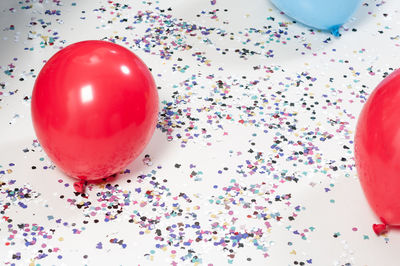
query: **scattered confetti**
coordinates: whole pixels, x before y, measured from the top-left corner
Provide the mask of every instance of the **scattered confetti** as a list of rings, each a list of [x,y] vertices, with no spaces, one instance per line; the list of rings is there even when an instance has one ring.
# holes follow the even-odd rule
[[[341,28],[341,38],[334,38],[328,33],[309,28],[287,17],[267,1],[235,3],[227,0],[213,0],[195,3],[167,1],[98,1],[94,3],[33,0],[19,1],[6,0],[2,2],[0,76],[0,216],[1,264],[12,265],[102,264],[150,263],[177,265],[239,265],[244,263],[258,265],[349,265],[378,264],[393,265],[399,239],[397,231],[386,234],[385,225],[374,225],[375,236],[369,226],[378,220],[372,215],[361,193],[355,167],[353,138],[359,112],[376,85],[398,67],[400,42],[399,27],[400,5],[394,2],[364,0],[354,18]],[[160,98],[160,110],[155,136],[140,158],[113,177],[95,182],[80,182],[66,176],[49,160],[36,139],[30,125],[30,103],[33,84],[41,68],[51,55],[68,45],[84,39],[97,39],[117,43],[133,51],[147,63],[155,79]],[[377,260],[377,252],[394,255]],[[330,251],[321,257],[321,247]]]

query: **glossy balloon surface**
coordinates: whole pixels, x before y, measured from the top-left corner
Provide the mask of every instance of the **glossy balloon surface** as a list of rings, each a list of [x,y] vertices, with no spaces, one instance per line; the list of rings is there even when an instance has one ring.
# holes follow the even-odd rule
[[[121,46],[106,41],[85,41],[70,45],[57,53],[45,64],[37,78],[32,95],[32,118],[37,137],[44,150],[55,164],[70,176],[85,180],[92,180],[107,177],[120,171],[136,158],[143,150],[153,134],[157,119],[158,107],[158,96],[155,84],[149,69],[138,57],[129,50]]]
[[[271,0],[273,4],[281,10],[287,15],[309,26],[319,29],[332,31],[333,34],[338,33],[339,27],[347,21],[355,11],[360,4],[362,0]]]
[[[373,92],[369,97],[360,115],[357,126],[355,140],[355,147],[356,163],[360,181],[365,194],[371,207],[383,223],[391,225],[400,225],[400,202],[398,198],[400,194],[400,89],[400,70],[397,70],[386,78]]]

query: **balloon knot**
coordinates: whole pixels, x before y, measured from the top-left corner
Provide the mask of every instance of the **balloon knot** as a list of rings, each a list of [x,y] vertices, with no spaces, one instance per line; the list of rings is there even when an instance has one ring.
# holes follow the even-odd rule
[[[84,180],[80,180],[80,181],[75,182],[73,185],[76,192],[80,193],[84,193],[85,191],[86,186],[86,182]]]
[[[385,224],[373,224],[373,226],[372,227],[376,235],[378,235],[378,236],[383,234],[387,232],[387,225]]]
[[[340,27],[341,26],[335,26],[330,29],[331,34],[335,36],[336,37],[340,37],[341,35],[339,31]]]

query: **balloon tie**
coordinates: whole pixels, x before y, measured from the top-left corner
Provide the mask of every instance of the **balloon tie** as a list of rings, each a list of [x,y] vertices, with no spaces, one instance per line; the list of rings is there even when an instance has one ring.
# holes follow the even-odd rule
[[[334,35],[336,37],[340,37],[341,35],[339,31],[340,27],[341,26],[335,26],[333,27],[332,27],[330,31],[332,35]]]
[[[373,224],[372,228],[376,235],[381,235],[385,233],[387,233],[387,225],[385,224]]]
[[[80,193],[84,193],[85,191],[86,185],[86,181],[82,180],[75,182],[73,185],[76,192]]]

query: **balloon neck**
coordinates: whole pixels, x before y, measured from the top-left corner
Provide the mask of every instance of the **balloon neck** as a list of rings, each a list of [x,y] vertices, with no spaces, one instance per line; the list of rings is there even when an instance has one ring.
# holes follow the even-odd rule
[[[82,180],[75,182],[73,185],[76,192],[80,193],[84,193],[85,191],[86,185],[86,181]]]
[[[388,229],[387,231],[387,225],[385,224],[373,224],[372,228],[376,235],[379,235],[377,236],[387,233]]]
[[[338,26],[334,26],[330,28],[330,30],[331,34],[335,36],[336,37],[340,37],[341,35],[339,29],[340,29],[340,25],[336,25]]]

